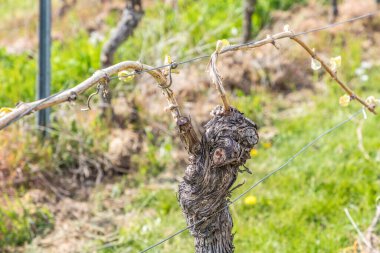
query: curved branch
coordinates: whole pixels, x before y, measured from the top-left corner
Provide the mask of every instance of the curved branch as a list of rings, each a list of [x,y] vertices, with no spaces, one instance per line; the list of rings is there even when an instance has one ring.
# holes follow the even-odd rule
[[[152,70],[153,67],[134,61],[124,61],[101,70],[97,71],[89,78],[74,87],[55,94],[47,98],[28,103],[21,103],[11,112],[0,118],[0,130],[3,129],[18,119],[30,113],[44,109],[62,103],[74,100],[76,99],[78,95],[84,92],[95,85],[100,81],[108,76],[114,75],[123,70],[132,69],[136,71],[140,71],[144,70],[154,78],[161,87],[165,87],[167,80],[166,76],[158,69]],[[180,113],[178,107],[171,109],[173,117],[179,117]],[[174,99],[173,94],[166,96],[170,104],[173,104]]]
[[[170,87],[171,85],[170,69],[162,71],[156,68],[134,61],[125,61],[104,69],[96,71],[91,77],[74,87],[70,89],[59,92],[47,98],[28,103],[24,103],[20,104],[14,109],[11,112],[0,118],[0,131],[14,122],[28,114],[40,110],[62,103],[75,100],[79,94],[84,92],[98,83],[112,75],[124,70],[131,69],[135,70],[137,75],[141,71],[146,72],[152,76],[160,87],[168,103],[168,107],[177,125],[181,140],[184,144],[189,153],[195,153],[198,147],[200,142],[188,117],[182,116],[178,104]]]
[[[291,37],[291,39],[295,41],[297,43],[313,58],[320,62],[322,66],[331,77],[332,79],[336,81],[341,88],[353,99],[355,99],[373,113],[376,114],[375,108],[367,103],[365,101],[355,94],[353,90],[352,90],[339,79],[334,71],[309,47],[301,40],[295,37]]]
[[[230,106],[228,101],[227,98],[225,90],[223,86],[222,77],[221,77],[216,65],[217,65],[217,61],[219,53],[220,52],[215,51],[211,56],[208,67],[209,69],[209,73],[212,81],[215,85],[218,92],[222,100],[224,107],[224,112],[228,114],[230,110]]]
[[[232,51],[245,50],[259,47],[268,44],[272,44],[276,47],[276,40],[287,38],[294,40],[298,44],[312,57],[320,62],[322,66],[329,74],[338,84],[351,98],[356,100],[374,114],[376,114],[376,111],[374,107],[370,105],[365,101],[361,98],[352,90],[338,78],[334,71],[316,54],[315,54],[311,48],[306,45],[303,41],[297,38],[298,35],[293,33],[292,31],[287,31],[279,33],[272,35],[268,35],[265,39],[249,43],[238,45],[233,45],[223,48],[219,54],[223,54]]]

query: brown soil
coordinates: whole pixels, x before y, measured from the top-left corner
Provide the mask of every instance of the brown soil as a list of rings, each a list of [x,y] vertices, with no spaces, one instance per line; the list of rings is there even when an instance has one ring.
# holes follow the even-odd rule
[[[47,206],[55,215],[55,228],[48,235],[36,239],[29,245],[19,251],[34,249],[38,252],[83,252],[83,248],[94,252],[97,246],[92,243],[97,239],[105,244],[116,240],[114,232],[120,227],[128,227],[131,219],[135,218],[137,214],[132,212],[125,214],[123,207],[133,199],[135,189],[126,189],[121,196],[116,198],[109,195],[114,184],[110,183],[100,190],[100,186],[86,188],[85,197],[79,199],[77,190],[70,193],[77,198],[58,197],[47,185],[41,190],[33,189],[24,197],[37,206]],[[279,50],[270,45],[251,51],[220,56],[219,69],[227,89],[232,94],[237,88],[247,93],[254,92],[256,88],[273,90],[275,95],[294,104],[306,102],[304,94],[321,90],[320,83],[313,83],[310,68],[310,58],[296,45],[289,40],[278,41]],[[151,126],[158,135],[168,134],[175,136],[174,130],[168,127],[172,121],[169,114],[163,111],[166,106],[166,102],[149,77],[144,76],[139,79],[131,98],[117,97],[113,100],[116,115],[120,123],[118,128],[114,129],[110,137],[109,152],[105,155],[113,166],[130,169],[132,154],[138,154],[146,149],[144,135],[137,129],[130,129],[125,122],[138,122]],[[194,124],[200,133],[204,124],[209,118],[209,113],[220,101],[205,72],[207,61],[205,63],[183,69],[179,75],[173,75],[174,91],[185,114],[191,115]],[[328,11],[314,2],[305,7],[298,7],[287,12],[278,12],[273,15],[274,23],[267,29],[262,31],[258,37],[262,38],[269,34],[273,34],[282,31],[285,24],[290,24],[293,31],[304,31],[327,24],[330,17]],[[367,48],[367,55],[375,55],[373,45],[380,41],[380,23],[378,19],[367,19],[303,37],[302,38],[323,53],[328,43],[318,44],[321,39],[325,40],[342,33],[361,34],[365,31],[371,30],[363,41],[363,47]],[[99,1],[91,0],[92,5],[87,1],[79,1],[70,12],[86,9],[82,21],[76,27],[86,27],[90,31],[104,31],[103,20],[109,12],[122,7],[122,1],[106,1],[110,7],[100,9]],[[340,6],[340,15],[337,21],[371,12],[376,8],[373,0],[362,1],[346,0]],[[36,40],[34,32],[21,39],[0,36],[0,46],[6,45],[11,52],[35,48]],[[64,39],[66,35],[75,32],[64,26],[70,13],[62,16],[62,22],[54,23],[54,30],[59,32],[54,35],[56,39]],[[174,152],[175,160],[184,165],[186,154],[182,150],[177,137],[175,137],[175,149],[180,151]],[[183,172],[173,168],[165,171],[160,177],[174,179]],[[276,130],[269,123],[262,129],[269,139],[276,134]],[[133,107],[124,105],[130,103],[143,109],[143,113],[137,114]],[[282,117],[294,116],[295,111],[283,110]],[[15,27],[20,27],[20,18],[8,23]],[[96,192],[102,192],[102,204],[96,201]],[[0,171],[6,171],[3,164],[0,158]],[[31,13],[29,19],[35,19],[36,13]],[[59,9],[56,5],[54,12],[56,17]],[[0,182],[1,176],[6,177],[6,173],[0,174]],[[86,8],[90,5],[95,8]]]

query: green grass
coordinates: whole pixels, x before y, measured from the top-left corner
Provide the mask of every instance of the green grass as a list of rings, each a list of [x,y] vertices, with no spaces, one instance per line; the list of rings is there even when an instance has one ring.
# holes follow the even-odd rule
[[[3,196],[5,202],[5,206],[0,207],[0,250],[4,247],[19,246],[23,245],[25,242],[29,242],[36,236],[45,234],[53,228],[54,222],[52,215],[47,208],[30,208],[20,201],[12,201]]]
[[[380,194],[379,166],[380,142],[378,135],[379,118],[370,115],[363,128],[364,145],[370,158],[366,160],[359,150],[356,132],[360,116],[324,138],[281,171],[253,190],[250,194],[256,196],[258,201],[255,205],[246,205],[242,199],[231,207],[234,223],[236,252],[335,252],[353,244],[356,234],[342,210],[347,207],[356,221],[363,230],[367,227],[373,214],[376,199]],[[241,21],[241,4],[230,0],[222,1],[210,0],[206,1],[179,1],[179,11],[176,13],[158,3],[146,11],[144,18],[134,36],[118,50],[116,61],[139,59],[153,65],[162,63],[164,54],[168,53],[177,58],[190,57],[202,52],[211,52],[217,39],[234,37],[235,29],[240,33]],[[290,104],[281,97],[266,91],[258,90],[247,95],[237,91],[232,103],[261,126],[272,124],[279,133],[272,139],[270,148],[259,145],[258,155],[247,163],[254,175],[241,174],[237,183],[246,180],[245,185],[234,193],[233,198],[272,170],[279,166],[306,144],[321,133],[360,109],[357,103],[352,102],[349,108],[340,108],[337,100],[343,93],[332,81],[326,78],[326,91],[308,97],[312,105],[304,103]],[[157,175],[170,165],[170,152],[181,147],[174,146],[170,138],[154,135],[146,129],[148,145],[145,158],[133,157],[135,163],[140,165],[138,193],[132,201],[125,204],[124,213],[137,212],[139,218],[130,221],[131,228],[119,228],[117,245],[98,252],[134,252],[141,250],[186,226],[173,189],[150,190],[145,187],[148,175]],[[88,126],[77,124],[73,121],[54,121],[54,126],[60,132],[53,132],[50,142],[34,146],[37,142],[30,136],[19,135],[14,138],[26,138],[22,147],[13,148],[18,161],[21,156],[27,163],[34,163],[51,170],[78,166],[70,153],[102,154],[107,148],[106,138],[108,131],[97,118]],[[53,91],[73,86],[91,75],[99,66],[100,45],[89,44],[87,33],[82,32],[62,42],[54,42],[52,50]],[[16,102],[33,100],[36,71],[36,54],[9,55],[4,49],[0,49],[0,106],[13,106]],[[45,210],[32,211],[10,205],[0,208],[0,248],[5,245],[20,245],[45,232],[45,228],[54,225],[54,218]],[[378,66],[366,70],[370,80],[363,82],[354,73],[363,60],[362,38],[342,34],[337,36],[331,45],[333,56],[342,54],[343,64],[341,73],[343,80],[350,80],[350,86],[365,97],[371,95],[379,96],[378,85],[380,78]],[[193,252],[192,237],[186,232],[159,246],[151,252]],[[260,27],[268,23],[268,13],[275,8],[288,8],[291,1],[259,1],[257,13],[253,18],[255,27]],[[294,112],[283,118],[284,111],[292,107],[305,112],[301,114]],[[123,192],[117,185],[113,194],[117,197]],[[85,150],[75,139],[78,135],[85,146]],[[116,20],[109,18],[106,23],[114,24]],[[207,43],[211,47],[199,48]],[[66,138],[72,132],[73,139]],[[200,51],[191,51],[198,46]],[[100,246],[103,242],[93,241]],[[318,39],[324,41],[322,34]]]
[[[380,119],[370,116],[363,129],[364,145],[369,152],[370,160],[366,160],[358,148],[358,141],[356,137],[356,129],[362,114],[355,119],[338,129],[324,138],[278,173],[251,191],[250,195],[256,196],[258,201],[255,205],[246,205],[242,199],[231,207],[234,223],[236,252],[337,252],[341,249],[352,245],[356,237],[356,233],[342,210],[347,207],[356,221],[363,230],[370,224],[377,198],[380,194],[380,186],[378,163],[379,141],[377,128]],[[271,148],[258,147],[258,155],[248,162],[248,167],[253,171],[253,175],[243,174],[238,178],[237,184],[246,179],[246,184],[233,194],[233,198],[268,173],[278,167],[310,141],[329,128],[348,117],[351,113],[355,112],[358,106],[345,110],[327,103],[326,99],[316,99],[316,107],[305,116],[288,119],[274,120],[280,134],[273,141]],[[120,229],[120,242],[118,246],[99,252],[134,252],[143,249],[186,226],[174,192],[170,190],[150,191],[141,186],[138,197],[126,207],[126,212],[137,211],[140,218],[132,222],[134,227],[127,231]],[[193,243],[190,234],[186,232],[159,247],[151,252],[192,252]],[[144,214],[149,211],[155,213],[146,218]],[[331,101],[335,94],[328,97]],[[251,106],[247,105],[243,110]]]
[[[362,114],[323,138],[279,172],[254,189],[248,194],[257,197],[256,205],[246,205],[243,198],[231,207],[234,223],[236,252],[336,252],[353,245],[357,237],[356,232],[344,213],[344,208],[348,208],[352,216],[363,231],[369,226],[375,210],[376,200],[380,195],[380,178],[379,169],[380,141],[378,134],[379,117],[369,114],[362,130],[364,146],[369,155],[369,159],[359,150],[357,132],[359,124],[363,119]],[[339,107],[338,99],[344,92],[329,78],[325,77],[321,80],[327,85],[326,91],[307,95],[303,102],[294,104],[282,100],[281,96],[258,90],[248,95],[238,92],[232,103],[260,125],[265,127],[265,122],[271,122],[278,133],[271,141],[272,147],[265,146],[266,139],[258,146],[258,155],[249,161],[247,165],[253,171],[253,175],[243,174],[238,178],[237,183],[247,180],[245,185],[234,192],[232,199],[271,171],[277,168],[309,142],[328,129],[346,119],[361,108],[357,102],[351,102],[348,108]],[[165,189],[153,191],[147,190],[141,185],[137,198],[125,208],[126,213],[135,210],[140,218],[132,222],[132,228],[127,231],[120,229],[118,245],[99,252],[135,252],[143,249],[178,231],[186,226],[174,191]],[[339,72],[343,80],[350,80],[350,84],[364,97],[371,95],[378,97],[379,65],[366,70],[370,80],[364,82],[353,74],[363,60],[363,53],[359,38],[346,36],[347,46],[341,47],[340,43],[333,41],[333,54],[343,56],[343,65]],[[151,252],[193,252],[193,240],[187,231],[158,247]],[[264,105],[270,105],[271,113],[265,113]],[[297,109],[288,114],[283,118],[284,110]],[[144,213],[151,213],[148,217]]]
[[[165,54],[170,54],[177,60],[190,57],[204,53],[209,53],[213,50],[217,39],[237,37],[241,32],[241,16],[242,10],[240,1],[228,0],[221,1],[217,0],[209,0],[207,1],[179,1],[179,7],[177,12],[160,2],[156,2],[149,8],[145,10],[145,14],[138,28],[134,33],[118,50],[115,57],[115,63],[124,60],[139,60],[145,63],[153,65],[163,64]],[[52,69],[52,92],[57,92],[64,88],[74,86],[90,76],[94,71],[100,67],[100,52],[102,44],[91,44],[88,35],[84,29],[78,34],[65,38],[63,42],[53,41],[51,57]],[[19,101],[30,101],[35,99],[35,88],[37,73],[37,52],[26,52],[19,54],[8,54],[5,49],[0,49],[0,106],[12,107]],[[304,2],[302,0],[294,1],[259,1],[256,12],[253,18],[254,24],[254,33],[258,32],[263,25],[267,24],[270,18],[269,12],[274,9],[285,9],[295,3]],[[34,3],[27,4],[23,1],[7,1],[3,3],[0,14],[4,14],[4,20],[13,9],[22,12],[29,8],[35,7]],[[111,14],[106,20],[107,25],[114,25],[118,17]],[[70,24],[77,22],[81,15],[72,15]]]

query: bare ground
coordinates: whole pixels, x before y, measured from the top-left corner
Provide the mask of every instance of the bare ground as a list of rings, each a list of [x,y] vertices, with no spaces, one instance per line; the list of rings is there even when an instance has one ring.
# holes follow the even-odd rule
[[[125,214],[123,207],[134,199],[136,189],[126,188],[119,197],[111,196],[113,182],[104,185],[89,188],[85,198],[76,198],[60,197],[53,193],[49,187],[42,189],[32,189],[24,197],[25,201],[37,207],[45,206],[55,215],[55,225],[53,230],[45,236],[35,238],[31,244],[15,250],[21,252],[25,251],[50,252],[81,252],[85,250],[92,252],[96,250],[96,246],[90,243],[97,239],[106,244],[115,240],[115,232],[120,227],[128,228],[131,219],[136,218],[136,213],[130,212]],[[224,81],[229,91],[240,89],[247,93],[260,89],[271,89],[278,98],[286,97],[289,103],[305,103],[304,94],[323,91],[323,84],[313,83],[309,69],[310,59],[289,41],[282,41],[278,43],[280,51],[269,45],[257,50],[237,53],[221,57],[220,64],[220,71],[224,77]],[[211,87],[206,72],[206,62],[196,67],[193,66],[182,70],[180,74],[174,77],[174,91],[186,113],[193,116],[193,121],[200,132],[204,122],[208,119],[210,110],[221,101]],[[272,26],[261,32],[260,37],[282,31],[284,24],[290,24],[294,31],[303,31],[325,25],[329,20],[329,12],[314,2],[305,7],[298,7],[288,12],[278,12],[273,15],[274,21]],[[134,102],[144,106],[144,123],[149,124],[161,134],[172,134],[168,129],[169,115],[161,110],[166,106],[159,90],[152,86],[152,81],[145,77],[141,77],[137,84]],[[113,164],[123,167],[128,167],[130,153],[137,153],[144,149],[144,136],[128,128],[122,127],[114,130],[111,136],[108,156]],[[328,36],[336,36],[341,33],[363,34],[363,31],[372,31],[363,42],[363,47],[367,48],[367,55],[373,55],[376,51],[373,45],[380,41],[380,24],[377,20],[358,21],[349,25],[345,25],[329,30]],[[373,1],[350,1],[344,1],[340,7],[341,15],[337,21],[371,12],[376,8]],[[95,30],[102,30],[99,20],[104,19],[110,9],[120,7],[120,1],[110,1],[110,8],[101,12],[90,8],[83,18],[83,25]],[[8,45],[9,52],[35,48],[36,41],[29,35],[19,41],[1,37],[0,45]],[[163,187],[176,188],[175,178],[182,174],[180,170],[172,168],[159,176],[169,182],[163,185],[151,183],[146,187]],[[118,117],[130,117],[135,112],[125,108],[125,98],[121,96],[114,100]],[[315,44],[316,50],[325,51],[318,43],[319,33],[304,37],[305,41]],[[180,151],[175,154],[180,164],[184,164],[186,154]],[[64,38],[72,30],[54,34],[56,39]],[[271,128],[270,122],[267,122],[268,135],[274,134],[276,130]],[[85,17],[92,16],[94,11],[98,17],[91,20]],[[73,7],[72,11],[81,9],[80,0],[77,6]],[[14,27],[19,27],[19,19],[14,19]],[[101,203],[96,200],[98,194],[102,194]],[[61,31],[59,24],[55,24],[55,31]],[[293,114],[293,111],[285,110],[283,114]],[[149,216],[151,210],[144,214]],[[29,18],[34,18],[33,12]]]

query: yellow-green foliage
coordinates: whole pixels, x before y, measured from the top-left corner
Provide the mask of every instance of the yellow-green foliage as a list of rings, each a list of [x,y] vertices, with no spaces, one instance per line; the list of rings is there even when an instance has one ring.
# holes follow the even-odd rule
[[[26,242],[30,242],[35,236],[44,234],[49,231],[54,225],[52,214],[45,208],[30,208],[29,206],[25,206],[21,201],[11,201],[5,196],[1,196],[2,201],[2,205],[0,208],[0,248],[14,246],[21,246]]]
[[[179,1],[179,6],[176,12],[168,6],[158,1],[145,10],[144,18],[132,37],[127,40],[118,51],[115,61],[130,60],[138,59],[152,65],[161,64],[165,54],[175,55],[176,60],[185,57],[193,56],[202,52],[210,52],[214,47],[215,41],[221,38],[239,37],[241,29],[241,1],[228,0],[222,1],[214,0],[206,1]],[[71,34],[62,41],[54,40],[51,54],[52,70],[52,91],[56,92],[65,87],[70,87],[75,85],[87,78],[99,67],[101,43],[92,44],[84,27],[78,34]],[[0,101],[1,107],[7,106],[11,107],[20,101],[29,101],[35,99],[35,86],[37,74],[36,52],[24,52],[20,54],[8,54],[5,49],[0,48]],[[268,22],[270,9],[287,8],[293,3],[304,0],[290,1],[273,1],[258,1],[257,10],[253,18],[254,22],[254,32],[258,32],[260,27]],[[11,1],[7,0],[1,7],[0,13],[8,17],[11,10],[25,11],[30,9],[37,11],[36,4],[26,4],[24,0]],[[71,23],[80,23],[80,13],[75,13],[69,17]],[[112,15],[106,19],[106,23],[113,26],[118,19],[118,15]],[[63,29],[69,28],[57,21],[57,27]],[[28,21],[34,23],[37,16]]]
[[[357,131],[359,118],[329,135],[283,170],[255,189],[252,193],[256,201],[238,201],[232,208],[234,223],[236,252],[336,252],[353,243],[356,233],[344,215],[343,208],[348,207],[360,227],[364,229],[369,225],[376,199],[380,194],[379,168],[380,146],[378,135],[379,118],[370,116],[362,128],[363,142],[368,158],[358,147]],[[323,91],[317,89],[296,103],[287,101],[283,96],[259,90],[246,95],[238,91],[231,103],[261,126],[271,126],[276,133],[275,137],[263,141],[258,147],[248,165],[254,175],[242,175],[237,183],[246,178],[246,185],[234,192],[233,197],[280,165],[312,139],[361,107],[356,103],[352,103],[346,108],[339,107],[338,99],[342,94],[341,89],[329,79],[315,72],[314,81],[324,83]],[[144,18],[134,36],[124,44],[117,54],[116,60],[140,59],[155,66],[166,52],[179,58],[198,54],[191,49],[210,43],[210,47],[198,51],[212,51],[217,39],[233,37],[234,28],[240,33],[241,1],[179,1],[179,9],[177,13],[159,3],[146,10]],[[63,118],[53,120],[54,130],[50,133],[51,139],[45,142],[39,141],[35,130],[26,129],[16,125],[2,132],[0,139],[1,157],[10,170],[20,165],[26,172],[32,166],[47,170],[63,169],[77,165],[74,155],[80,152],[94,156],[106,151],[108,130],[93,113],[88,112],[85,117],[78,115],[70,120]],[[139,219],[130,220],[130,228],[119,227],[117,244],[99,252],[135,252],[148,246],[186,226],[173,189],[147,190],[143,184],[137,188],[137,197],[124,208],[124,213],[137,212]],[[91,45],[88,41],[88,35],[84,31],[61,42],[53,42],[53,91],[71,86],[88,77],[99,65],[100,45]],[[363,97],[371,95],[379,97],[379,65],[362,70],[368,75],[368,81],[362,81],[363,76],[356,73],[365,60],[361,37],[343,33],[332,39],[330,48],[326,48],[331,38],[327,35],[320,35],[313,43],[320,46],[317,50],[331,50],[331,56],[342,55],[341,76]],[[4,106],[11,106],[20,100],[33,100],[36,71],[35,59],[28,58],[27,54],[11,55],[2,49],[0,53],[0,103]],[[45,210],[32,211],[21,208],[8,203],[0,208],[0,246],[23,244],[52,224],[49,213]],[[146,128],[147,149],[144,157],[134,156],[132,161],[139,166],[141,176],[156,175],[171,164],[170,153],[174,148],[170,137],[156,136]],[[192,252],[193,244],[190,236],[187,232],[158,247],[158,252]],[[254,15],[255,28],[267,23],[267,15],[272,8],[287,7],[294,1],[259,1],[258,12]],[[112,197],[122,196],[122,190],[118,186],[113,188]],[[110,24],[116,24],[116,16],[106,21]],[[38,229],[34,232],[31,224],[35,224]],[[307,66],[298,66],[306,71]],[[101,245],[96,239],[93,243]]]

